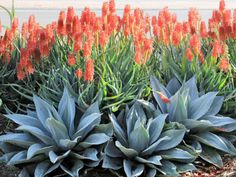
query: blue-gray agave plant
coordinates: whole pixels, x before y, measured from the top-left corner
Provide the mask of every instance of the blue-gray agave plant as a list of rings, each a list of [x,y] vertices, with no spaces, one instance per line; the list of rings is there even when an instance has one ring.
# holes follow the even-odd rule
[[[222,152],[231,154],[232,155],[236,155],[236,150],[232,142],[236,139],[234,135],[228,133],[236,130],[236,120],[228,117],[224,117],[220,115],[217,115],[219,112],[223,103],[224,98],[221,96],[217,96],[217,92],[199,93],[197,87],[195,77],[192,78],[186,82],[181,85],[175,78],[171,80],[165,88],[155,77],[151,77],[151,83],[153,91],[153,95],[157,104],[157,107],[161,113],[168,113],[167,122],[177,122],[182,124],[188,129],[188,133],[186,135],[184,139],[185,141],[193,146],[199,152],[202,159],[219,167],[223,166],[222,160],[220,154],[216,151],[218,150]],[[163,95],[169,101],[165,103],[163,100]]]
[[[101,114],[97,103],[92,104],[84,113],[79,113],[73,100],[68,93],[67,89],[65,89],[57,110],[45,101],[35,95],[33,99],[36,111],[28,111],[28,115],[16,114],[10,114],[5,116],[21,126],[16,129],[15,133],[8,133],[5,135],[0,136],[0,147],[5,154],[0,158],[5,161],[9,165],[14,165],[22,167],[24,168],[19,176],[26,177],[33,174],[36,177],[43,177],[58,169],[62,170],[69,176],[78,177],[80,171],[84,166],[91,167],[97,166],[101,160],[102,155],[98,152],[100,152],[101,145],[108,141],[112,133],[112,126],[108,124],[100,124],[101,118]]]
[[[114,114],[110,114],[110,119],[114,128],[114,138],[110,140],[105,148],[105,156],[103,162],[103,168],[107,168],[117,171],[115,170],[123,169],[127,177],[135,177],[139,176],[154,177],[158,171],[166,175],[177,176],[179,171],[183,170],[192,170],[196,168],[191,164],[195,159],[196,157],[190,149],[178,146],[182,141],[186,130],[182,127],[173,127],[165,128],[165,120],[168,114],[163,114],[153,113],[154,111],[146,106],[147,110],[137,101],[130,109],[126,106],[126,110],[122,110],[116,118]],[[153,107],[152,105],[148,107]]]

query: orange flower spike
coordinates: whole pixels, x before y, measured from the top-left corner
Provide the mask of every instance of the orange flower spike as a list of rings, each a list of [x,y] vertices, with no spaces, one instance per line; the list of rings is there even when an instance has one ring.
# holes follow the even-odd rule
[[[24,67],[26,66],[29,59],[29,51],[25,48],[21,48],[20,51],[20,64],[23,68]]]
[[[212,49],[212,57],[216,59],[220,54],[221,52],[221,46],[220,41],[215,41]]]
[[[114,15],[116,13],[115,2],[114,0],[110,0],[109,3],[109,9],[110,13]]]
[[[65,30],[65,12],[63,11],[61,11],[59,15],[59,18],[57,24],[57,33],[60,35],[64,35],[66,31]]]
[[[195,35],[192,35],[189,42],[191,47],[194,51],[196,55],[198,55],[200,51],[201,47],[201,43],[200,38],[198,35],[194,34]]]
[[[28,34],[28,23],[24,22],[22,25],[22,28],[21,33],[23,38],[26,39]]]
[[[12,21],[12,24],[11,29],[13,33],[15,33],[19,25],[19,23],[18,18],[14,18]]]
[[[23,68],[19,63],[16,68],[17,68],[17,79],[19,80],[23,80],[25,77],[25,73]]]
[[[28,31],[30,32],[34,30],[35,22],[36,24],[35,20],[35,16],[34,15],[30,15],[32,16],[29,16],[28,23]]]
[[[87,40],[84,44],[84,54],[83,54],[85,58],[90,56],[92,51],[92,47],[88,41]]]
[[[225,1],[224,0],[220,0],[219,5],[219,9],[222,13],[225,9]]]
[[[83,75],[83,73],[81,69],[80,68],[76,70],[75,74],[77,78],[81,79]]]
[[[135,52],[134,59],[137,64],[141,64],[142,62],[142,53],[140,47],[136,47],[135,50]]]
[[[205,21],[201,21],[200,30],[200,34],[202,38],[206,38],[207,36],[207,30]]]
[[[33,74],[34,73],[34,69],[33,64],[29,59],[27,62],[26,68],[25,66],[27,74]]]
[[[67,11],[66,22],[67,24],[70,23],[68,24],[72,23],[75,13],[75,11],[73,7],[68,7]]]
[[[84,76],[84,80],[87,81],[93,81],[94,77],[94,63],[92,59],[87,59],[86,64]]]
[[[100,43],[101,47],[105,47],[107,44],[109,40],[109,36],[108,35],[105,31],[101,31],[100,33],[99,40],[99,45]]]
[[[191,62],[192,61],[194,56],[192,52],[191,48],[187,48],[186,51],[186,58]]]
[[[69,54],[68,57],[68,65],[71,66],[75,66],[76,64],[76,60],[74,54]]]
[[[230,67],[228,59],[224,58],[223,57],[220,61],[220,62],[219,66],[222,71],[227,72],[229,69],[229,65]]]

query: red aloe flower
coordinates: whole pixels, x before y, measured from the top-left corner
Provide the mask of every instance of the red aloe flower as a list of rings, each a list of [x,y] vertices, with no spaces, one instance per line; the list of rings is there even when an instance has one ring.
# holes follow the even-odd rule
[[[35,63],[38,63],[40,61],[41,55],[40,50],[37,48],[36,47],[33,51],[33,53],[32,53]]]
[[[219,66],[222,71],[227,72],[229,68],[230,64],[229,66],[229,62],[228,59],[224,58],[223,57],[220,61],[220,62]]]
[[[80,79],[81,78],[82,78],[83,73],[81,69],[79,69],[81,68],[77,69],[75,73],[76,77]]]
[[[74,54],[69,54],[68,57],[68,64],[69,66],[73,66],[76,65],[76,60]]]
[[[36,24],[35,20],[35,16],[34,15],[30,15],[32,16],[29,16],[28,23],[28,31],[30,32],[34,30],[35,22]]]
[[[61,11],[59,15],[59,18],[57,24],[57,33],[60,35],[64,35],[66,31],[65,30],[65,12],[63,11]]]
[[[167,97],[161,92],[157,92],[159,91],[156,92],[159,94],[161,100],[165,103],[169,103],[170,101],[171,100]]]
[[[33,74],[34,73],[34,69],[32,61],[28,60],[27,63],[26,67],[25,68],[27,74]]]
[[[213,45],[212,53],[212,57],[216,59],[220,54],[221,52],[221,46],[220,41],[215,41]]]
[[[202,38],[206,38],[207,36],[207,30],[205,21],[201,21],[200,30],[200,34]]]
[[[21,48],[20,51],[20,64],[23,68],[24,67],[27,65],[29,58],[29,53],[28,49],[24,48]]]
[[[195,35],[192,35],[189,42],[190,42],[190,45],[193,50],[197,56],[199,54],[201,47],[201,43],[200,38],[197,34],[193,34]]]
[[[109,36],[108,35],[105,31],[101,31],[100,33],[99,40],[99,45],[100,43],[101,47],[105,47],[107,44],[109,40]]]
[[[219,7],[219,9],[222,13],[225,9],[225,1],[224,0],[220,0]]]
[[[92,51],[92,47],[90,43],[87,41],[84,43],[84,54],[83,54],[85,58],[90,56]]]
[[[25,78],[25,74],[24,69],[21,64],[18,64],[16,68],[17,68],[17,79],[19,80],[23,80]]]
[[[111,14],[115,14],[116,12],[115,5],[115,1],[114,0],[110,0],[109,3],[109,10]]]
[[[84,75],[84,80],[87,81],[93,81],[94,75],[94,63],[92,59],[87,59],[86,61],[86,65]]]
[[[19,18],[15,18],[12,20],[12,24],[11,29],[13,33],[15,33],[17,29],[19,24],[18,19]]]
[[[23,38],[26,39],[28,34],[28,23],[24,22],[22,25],[22,28],[21,33]]]
[[[186,51],[186,57],[189,61],[193,61],[192,60],[194,56],[192,52],[191,48],[187,48]]]

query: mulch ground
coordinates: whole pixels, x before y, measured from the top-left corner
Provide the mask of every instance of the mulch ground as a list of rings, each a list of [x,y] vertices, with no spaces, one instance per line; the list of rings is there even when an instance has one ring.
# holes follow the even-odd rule
[[[198,171],[190,173],[190,172],[185,173],[180,176],[183,177],[236,177],[236,157],[223,156],[224,163],[224,167],[220,169],[214,166],[209,166],[209,165],[202,162],[201,162],[195,165],[198,169]],[[4,164],[0,164],[0,177],[17,177],[20,171],[16,168],[15,167],[5,166]],[[88,171],[87,174],[83,175],[83,177],[116,177],[116,176],[107,170],[98,170],[100,169],[96,170]],[[0,134],[2,134],[15,128],[15,125],[0,116]]]

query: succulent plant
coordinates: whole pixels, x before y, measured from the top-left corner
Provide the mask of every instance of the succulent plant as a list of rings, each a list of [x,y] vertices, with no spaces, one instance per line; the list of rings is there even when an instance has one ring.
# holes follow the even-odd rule
[[[149,105],[149,107],[144,108],[140,102],[134,102],[134,105],[129,109],[127,106],[126,109],[121,111],[117,117],[111,113],[110,115],[110,119],[113,125],[114,131],[114,138],[109,141],[104,150],[105,154],[102,167],[115,170],[123,169],[127,177],[136,177],[142,175],[149,177],[154,177],[158,171],[166,175],[176,176],[181,169],[191,170],[196,168],[191,164],[195,159],[196,157],[192,150],[181,146],[177,146],[181,143],[185,133],[185,129],[181,127],[165,126],[165,120],[168,114],[160,114],[154,111],[153,110],[153,105]]]
[[[168,114],[167,122],[176,122],[184,125],[188,130],[184,139],[186,142],[200,152],[200,156],[202,159],[219,167],[223,166],[222,160],[220,154],[216,151],[219,151],[233,155],[236,155],[236,149],[233,144],[234,139],[235,141],[235,136],[228,133],[236,130],[236,120],[229,117],[225,117],[217,114],[220,110],[224,100],[223,96],[217,96],[218,92],[199,93],[197,88],[195,76],[186,82],[181,85],[175,78],[171,80],[165,88],[155,77],[151,77],[151,83],[153,91],[153,95],[157,104],[157,108],[160,112],[164,114]]]
[[[74,100],[68,93],[67,89],[65,89],[57,110],[52,106],[37,96],[33,97],[36,111],[28,111],[28,115],[16,114],[10,114],[5,116],[21,126],[16,129],[15,133],[10,133],[0,136],[0,147],[5,154],[0,159],[5,161],[8,165],[15,165],[23,168],[20,176],[25,177],[32,173],[36,177],[42,177],[56,171],[58,169],[63,170],[68,176],[77,177],[80,171],[84,166],[91,167],[97,166],[101,160],[102,155],[99,152],[102,145],[109,140],[112,133],[112,128],[111,124],[100,124],[101,118],[101,114],[97,103],[92,104],[83,114],[77,110]]]

